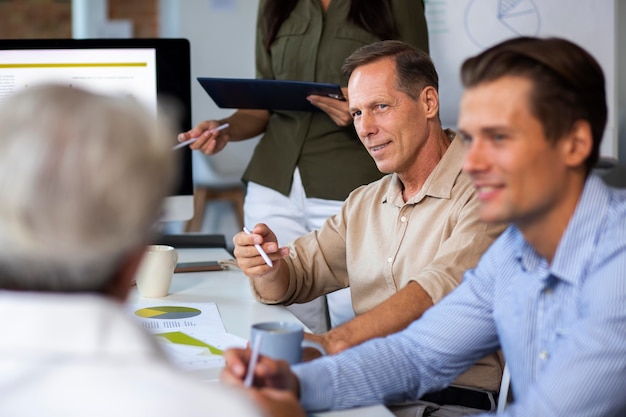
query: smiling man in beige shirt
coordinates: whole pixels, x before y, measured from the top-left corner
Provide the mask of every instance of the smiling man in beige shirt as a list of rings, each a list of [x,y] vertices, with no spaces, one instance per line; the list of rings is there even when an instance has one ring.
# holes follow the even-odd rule
[[[322,228],[297,239],[287,247],[279,248],[275,234],[264,224],[255,225],[250,236],[242,233],[235,236],[235,255],[243,271],[249,276],[255,294],[261,302],[287,304],[304,302],[345,287],[351,287],[355,318],[323,334],[307,336],[319,342],[332,354],[371,339],[399,331],[418,318],[459,284],[465,270],[474,267],[482,254],[503,229],[503,225],[489,225],[480,221],[478,199],[469,177],[461,171],[464,147],[454,131],[442,129],[439,118],[438,81],[436,70],[427,54],[399,41],[383,41],[361,48],[346,61],[344,72],[350,77],[348,87],[350,109],[357,134],[381,171],[388,174],[380,180],[352,191],[339,214],[328,219]],[[503,367],[496,356],[486,358],[457,380],[456,384],[489,391],[497,391]],[[494,406],[491,399],[479,392],[471,401],[451,399],[449,393],[432,399],[486,410]],[[275,263],[273,267],[266,265],[254,246],[260,243]]]

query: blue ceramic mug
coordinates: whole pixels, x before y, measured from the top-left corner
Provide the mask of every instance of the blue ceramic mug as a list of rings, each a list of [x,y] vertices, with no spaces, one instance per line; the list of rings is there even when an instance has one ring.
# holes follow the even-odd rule
[[[261,354],[276,359],[282,359],[292,364],[300,363],[302,359],[302,351],[303,347],[312,347],[325,354],[323,347],[317,343],[304,339],[304,331],[302,325],[296,323],[284,322],[265,322],[252,325],[250,342],[252,347],[256,340],[257,336],[261,336],[259,351]]]

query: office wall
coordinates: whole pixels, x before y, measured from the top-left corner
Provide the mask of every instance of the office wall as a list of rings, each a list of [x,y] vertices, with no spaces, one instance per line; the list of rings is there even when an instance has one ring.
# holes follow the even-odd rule
[[[108,19],[113,20],[128,20],[132,22],[132,37],[139,38],[143,38],[158,37],[159,31],[159,17],[158,0],[108,0]]]
[[[514,35],[564,36],[578,42],[593,53],[605,68],[611,112],[608,127],[601,154],[626,159],[626,83],[618,76],[626,70],[626,26],[619,22],[626,22],[626,1],[620,0],[425,0],[433,58],[441,75],[442,119],[448,127],[456,124],[458,100],[461,91],[458,69],[463,59],[478,52],[487,45]],[[194,76],[254,76],[253,53],[254,24],[258,0],[107,0],[107,19],[132,21],[133,37],[182,36],[192,40],[192,70]],[[71,16],[75,1],[62,0],[0,0],[0,38],[58,38],[71,36]],[[195,83],[192,92],[194,122],[213,116],[220,117],[228,112],[217,108]],[[250,145],[243,145],[241,152],[248,156]],[[234,166],[229,158],[225,158],[228,166]]]
[[[231,114],[233,110],[218,108],[197,82],[196,77],[216,77],[253,78],[255,74],[254,65],[254,43],[258,0],[160,0],[161,16],[161,37],[182,37],[190,40],[191,48],[192,104],[192,125],[206,119],[221,118]],[[224,150],[217,155],[209,158],[212,167],[224,175],[240,174],[249,160],[258,138],[247,141],[229,144]]]
[[[219,77],[254,78],[254,41],[258,0],[159,0],[161,37],[181,37],[189,39],[191,48],[192,101],[192,125],[206,119],[222,118],[230,114],[235,110],[218,108],[197,82],[196,77]],[[222,151],[216,155],[208,157],[198,152],[193,153],[194,178],[198,183],[230,181],[241,176],[259,138],[255,138],[247,141],[231,143]],[[216,201],[207,204],[202,232],[224,234],[231,249],[232,242],[231,237],[239,231],[232,207],[227,203]],[[173,225],[171,231],[176,232]]]
[[[5,0],[0,2],[0,38],[5,39],[50,38],[64,38],[71,37],[71,3],[65,2],[47,0],[32,0],[28,1],[18,0]]]
[[[77,39],[90,38],[154,38],[159,36],[159,17],[158,0],[71,0],[72,10],[72,37]]]
[[[605,73],[607,84],[607,97],[609,104],[609,119],[601,150],[602,155],[616,157],[618,153],[618,105],[617,97],[618,83],[618,56],[624,57],[624,42],[618,42],[618,5],[622,0],[426,0],[426,10],[429,29],[431,54],[441,77],[440,91],[442,105],[442,123],[454,128],[458,114],[458,103],[462,90],[458,71],[463,60],[500,41],[517,36],[559,36],[573,41],[584,47],[599,61]],[[626,17],[626,12],[622,12],[622,17]],[[623,130],[621,123],[619,129]]]
[[[458,103],[462,90],[458,74],[462,60],[504,39],[520,35],[565,37],[585,47],[601,63],[607,78],[607,96],[609,103],[609,119],[601,151],[603,156],[614,156],[626,161],[626,83],[619,79],[620,69],[626,69],[626,30],[618,23],[626,21],[626,6],[623,0],[425,0],[430,39],[431,54],[440,74],[441,80],[442,122],[449,127],[455,127],[458,114]],[[185,15],[174,19],[178,25],[175,32],[192,40],[192,70],[196,75],[244,77],[253,76],[253,45],[255,17],[259,0],[160,0]],[[193,93],[194,121],[215,114],[223,114],[195,84]]]

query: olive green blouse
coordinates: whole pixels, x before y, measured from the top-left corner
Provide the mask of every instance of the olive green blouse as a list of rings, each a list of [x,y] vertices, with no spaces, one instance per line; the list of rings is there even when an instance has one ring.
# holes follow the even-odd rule
[[[352,125],[345,127],[337,126],[325,112],[274,111],[271,115],[265,134],[259,142],[243,177],[244,181],[252,181],[273,189],[285,195],[289,195],[294,169],[298,166],[307,197],[335,200],[344,200],[351,191],[359,186],[379,179],[382,175],[358,138]],[[266,79],[313,81],[347,85],[340,71],[345,59],[359,47],[381,39],[347,20],[351,0],[332,0],[327,13],[323,11],[320,0],[300,0],[290,15],[281,26],[268,52],[264,48],[264,32],[257,22],[256,49],[256,66],[257,78]],[[392,6],[400,39],[424,50],[429,50],[423,0],[392,0]],[[260,0],[259,19],[266,1]]]

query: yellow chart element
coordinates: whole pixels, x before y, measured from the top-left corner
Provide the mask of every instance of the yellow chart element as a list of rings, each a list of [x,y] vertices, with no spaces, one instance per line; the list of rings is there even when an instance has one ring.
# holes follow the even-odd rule
[[[63,68],[86,67],[147,67],[147,62],[96,62],[92,63],[22,63],[0,64],[0,68]]]
[[[143,318],[160,319],[172,320],[188,318],[197,316],[201,314],[201,310],[189,307],[173,306],[159,306],[144,308],[134,311],[136,315]]]
[[[168,332],[166,333],[159,333],[155,335],[166,339],[172,343],[177,344],[190,346],[203,347],[208,349],[212,354],[217,355],[222,355],[223,351],[198,339],[192,337],[184,333],[180,332]]]

